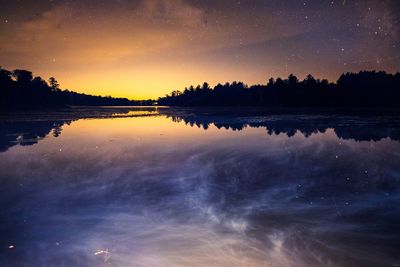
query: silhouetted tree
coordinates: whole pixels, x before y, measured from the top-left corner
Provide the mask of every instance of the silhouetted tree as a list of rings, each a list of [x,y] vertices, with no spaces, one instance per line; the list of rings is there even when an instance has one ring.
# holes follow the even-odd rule
[[[60,86],[58,82],[54,77],[50,77],[49,80],[50,87],[52,88],[52,91],[57,91],[59,90],[59,86]]]
[[[33,78],[32,73],[32,72],[25,70],[17,69],[12,72],[12,75],[19,84],[24,85],[29,84]]]
[[[266,85],[254,85],[249,87],[243,83],[234,81],[233,83],[217,84],[213,89],[206,83],[201,86],[185,88],[182,94],[173,93],[162,98],[159,98],[158,103],[162,105],[177,106],[265,106],[274,107],[278,106],[297,107],[397,107],[400,100],[400,73],[394,75],[383,72],[369,71],[365,71],[357,73],[348,73],[341,75],[336,83],[329,83],[326,79],[320,80],[309,75],[301,82],[294,74],[290,74],[286,80],[279,78],[275,80],[271,77]]]
[[[37,108],[64,107],[68,105],[81,105],[104,106],[110,105],[115,106],[146,105],[153,105],[154,101],[150,100],[140,101],[131,101],[125,98],[118,98],[95,96],[77,93],[66,90],[60,90],[57,80],[52,76],[49,80],[49,84],[40,77],[33,78],[32,72],[25,70],[17,69],[13,71],[4,70],[0,66],[0,109],[31,108]]]

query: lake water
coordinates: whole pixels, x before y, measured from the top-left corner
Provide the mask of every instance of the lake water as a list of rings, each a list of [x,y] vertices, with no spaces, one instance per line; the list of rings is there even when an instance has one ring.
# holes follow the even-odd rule
[[[3,115],[0,120],[0,266],[132,266],[136,267],[197,266],[268,266],[272,267],[293,266],[400,266],[400,119],[394,116],[271,115],[266,112],[241,113],[176,110],[165,108],[110,108],[24,114]]]

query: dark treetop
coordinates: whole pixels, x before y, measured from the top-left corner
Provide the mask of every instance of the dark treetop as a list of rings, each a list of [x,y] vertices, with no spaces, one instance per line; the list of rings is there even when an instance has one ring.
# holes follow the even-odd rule
[[[71,105],[94,106],[121,106],[144,105],[151,105],[153,101],[134,101],[123,98],[117,98],[96,96],[73,92],[68,90],[61,90],[57,81],[54,77],[51,77],[48,82],[47,82],[40,77],[33,77],[32,72],[18,69],[10,71],[0,68],[0,109],[33,108],[46,108],[63,107]]]
[[[266,85],[254,85],[249,87],[241,82],[218,84],[212,89],[207,82],[201,86],[185,88],[184,92],[174,91],[169,95],[158,99],[158,105],[173,106],[253,106],[276,107],[352,107],[375,108],[397,108],[400,101],[400,73],[390,74],[385,72],[363,71],[364,72],[342,74],[336,83],[331,83],[326,80],[320,80],[308,75],[303,81],[299,81],[297,77],[291,74],[287,79],[270,79]],[[25,108],[38,108],[63,107],[72,105],[89,106],[117,106],[154,105],[154,100],[135,101],[124,98],[117,98],[88,95],[60,89],[57,80],[52,77],[47,82],[40,77],[33,77],[30,71],[18,69],[11,71],[0,68],[0,109]]]
[[[219,84],[212,88],[206,82],[201,86],[185,88],[184,92],[174,91],[169,95],[158,99],[158,105],[179,106],[256,106],[279,107],[377,107],[397,107],[400,102],[400,73],[393,75],[385,72],[367,71],[357,73],[350,73],[342,74],[336,83],[330,83],[326,80],[315,79],[313,76],[309,75],[303,81],[299,81],[297,77],[293,75],[284,80],[280,78],[275,80],[271,78],[266,85],[255,85],[248,87],[245,83],[239,82],[227,83],[223,85]]]

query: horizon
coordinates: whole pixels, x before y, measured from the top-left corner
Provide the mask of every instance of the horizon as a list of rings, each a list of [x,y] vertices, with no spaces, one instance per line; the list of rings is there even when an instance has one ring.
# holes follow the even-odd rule
[[[25,266],[238,267],[318,267],[399,266],[400,210],[400,0],[20,0],[0,0],[0,202],[2,206],[0,266]]]
[[[398,72],[400,63],[398,40],[400,35],[399,18],[400,4],[395,0],[377,1],[271,1],[267,3],[258,0],[229,2],[198,1],[190,0],[104,1],[99,3],[91,0],[77,2],[71,1],[32,1],[27,0],[19,2],[3,1],[0,13],[0,40],[3,44],[0,53],[0,64],[7,69],[27,69],[44,78],[55,76],[63,88],[81,93],[135,99],[156,99],[175,90],[182,90],[186,87],[206,82],[213,86],[219,83],[238,81],[248,84],[266,84],[269,78],[285,78],[292,73],[301,79],[308,74],[334,83],[342,73],[376,69],[392,73]]]
[[[93,94],[89,94],[85,92],[80,92],[71,88],[63,88],[61,86],[60,90],[67,90],[71,92],[74,92],[86,94],[94,96],[106,97],[119,98],[125,98],[131,101],[156,101],[167,96],[171,95],[171,93],[175,91],[179,91],[182,93],[185,89],[189,89],[191,87],[195,87],[193,88],[200,87],[206,83],[212,89],[219,85],[224,85],[228,84],[232,85],[234,83],[242,83],[246,88],[250,88],[254,86],[266,86],[271,78],[274,82],[275,80],[280,79],[286,82],[291,75],[297,78],[299,82],[305,81],[309,75],[318,81],[328,80],[327,81],[332,84],[336,84],[340,77],[341,76],[347,74],[370,73],[384,73],[390,75],[395,75],[400,73],[400,72],[388,72],[381,70],[361,70],[357,72],[352,72],[342,73],[334,80],[330,80],[323,77],[316,77],[311,74],[307,74],[305,77],[297,77],[295,74],[291,73],[286,77],[269,77],[266,82],[262,83],[254,84],[248,84],[239,80],[223,82],[218,82],[214,84],[211,84],[206,81],[202,82],[198,84],[192,84],[188,85],[183,88],[175,89],[177,90],[172,90],[163,95],[158,96],[153,98],[141,99],[135,99],[122,96],[117,96],[108,94],[100,95]],[[49,83],[50,78],[56,78],[52,76],[48,78],[39,76],[32,73],[33,77],[38,77],[42,79],[50,86],[50,81]],[[11,72],[15,70],[13,70],[6,70]],[[5,69],[0,66],[0,69]],[[29,70],[25,70],[29,72]]]

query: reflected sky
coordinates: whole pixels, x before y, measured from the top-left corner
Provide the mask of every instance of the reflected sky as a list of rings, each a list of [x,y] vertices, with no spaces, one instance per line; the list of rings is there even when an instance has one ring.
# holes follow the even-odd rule
[[[114,111],[108,116],[82,118],[57,114],[52,121],[20,117],[2,123],[0,163],[0,219],[0,266],[253,266],[399,266],[400,260],[397,252],[400,239],[399,216],[400,143],[396,137],[399,127],[393,118],[372,118],[325,116],[259,116],[199,115],[195,113],[158,110],[154,114]],[[306,135],[307,126],[317,129]],[[355,131],[363,133],[363,138],[352,135]],[[22,140],[37,140],[23,146]],[[255,122],[263,125],[257,128]],[[237,128],[240,123],[246,126]]]

